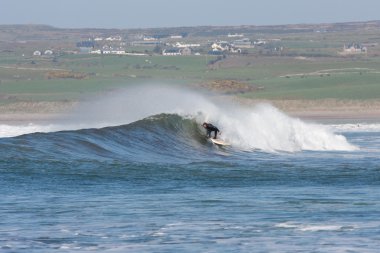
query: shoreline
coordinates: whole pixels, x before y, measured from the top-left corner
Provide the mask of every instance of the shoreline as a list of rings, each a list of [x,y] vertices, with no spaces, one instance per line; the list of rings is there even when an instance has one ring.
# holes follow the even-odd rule
[[[349,123],[366,122],[371,123],[380,122],[380,100],[335,100],[331,99],[319,100],[256,100],[234,97],[232,100],[244,106],[253,107],[262,103],[270,104],[291,117],[309,121],[314,121],[323,123],[334,122],[351,122]],[[68,112],[72,111],[79,102],[21,102],[0,106],[0,124],[7,125],[44,124],[53,123],[58,120],[63,121],[67,118]],[[226,99],[224,96],[219,99]]]

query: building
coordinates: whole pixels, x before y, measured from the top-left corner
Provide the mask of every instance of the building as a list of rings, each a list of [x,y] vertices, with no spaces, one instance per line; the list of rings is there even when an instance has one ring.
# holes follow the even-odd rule
[[[212,51],[219,51],[223,52],[225,51],[229,51],[230,46],[231,46],[228,42],[222,41],[218,42],[216,42],[211,45]]]
[[[236,34],[230,34],[229,32],[228,37],[229,38],[240,38],[244,37],[244,34],[240,34],[234,33]]]
[[[39,51],[37,50],[33,52],[33,56],[41,56],[42,55],[41,51]]]
[[[53,51],[51,50],[45,50],[44,55],[53,55]]]
[[[162,53],[163,56],[177,56],[182,55],[181,51],[177,49],[164,49]]]
[[[246,38],[238,40],[235,40],[232,44],[233,46],[241,48],[250,48],[252,47],[252,43],[250,39]]]
[[[194,43],[192,44],[183,44],[179,42],[178,42],[174,44],[173,47],[180,48],[190,48],[199,47],[202,45]]]
[[[103,53],[102,50],[98,49],[99,50],[93,50],[89,53],[94,54],[99,54],[99,55]]]
[[[211,45],[212,50],[210,51],[215,52],[224,52],[237,53],[241,53],[242,51],[241,49],[236,47],[236,46],[224,41],[219,41],[221,42],[216,42]],[[209,53],[210,55],[210,52]]]
[[[339,52],[339,54],[344,55],[363,54],[366,54],[368,50],[367,51],[367,47],[354,43],[352,43],[348,45],[345,44],[342,52]]]
[[[255,41],[254,40],[254,45],[261,46],[267,45],[265,44],[267,43],[266,40],[260,39],[259,39]]]
[[[126,51],[124,50],[113,50],[112,49],[111,54],[116,55],[125,55],[126,53]]]
[[[122,37],[118,35],[116,36],[112,36],[105,39],[107,41],[122,41]]]
[[[158,39],[154,37],[148,36],[144,36],[143,41],[158,41]]]

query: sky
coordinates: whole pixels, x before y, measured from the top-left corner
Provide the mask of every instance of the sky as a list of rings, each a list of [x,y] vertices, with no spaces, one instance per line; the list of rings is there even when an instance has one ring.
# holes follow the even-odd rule
[[[211,25],[215,26],[234,25],[269,25],[342,22],[380,20],[380,0],[252,0],[165,0],[0,0],[0,24],[44,24],[62,28],[147,28],[193,26]]]

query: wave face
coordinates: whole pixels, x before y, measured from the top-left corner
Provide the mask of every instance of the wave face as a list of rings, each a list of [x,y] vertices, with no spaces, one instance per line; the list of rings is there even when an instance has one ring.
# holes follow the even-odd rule
[[[242,122],[227,120],[227,116],[220,118],[219,124],[223,130],[222,136],[233,146],[222,149],[213,146],[207,140],[204,132],[196,118],[183,117],[175,114],[162,114],[150,117],[125,125],[111,127],[53,132],[47,133],[34,133],[11,138],[3,138],[0,142],[0,149],[7,151],[2,153],[8,158],[21,159],[29,158],[35,160],[41,159],[66,160],[127,160],[132,162],[173,163],[183,163],[203,161],[220,154],[237,154],[235,152],[260,150],[268,152],[274,151],[323,150],[342,150],[354,148],[343,136],[330,133],[323,126],[306,124],[299,120],[291,119],[272,108],[264,108],[263,114],[257,113],[248,117],[245,121],[253,121],[252,128],[243,127]],[[273,115],[283,117],[282,121],[288,121],[286,125],[275,125],[279,118],[273,119]],[[271,116],[264,117],[269,111]],[[268,125],[264,127],[265,121]]]
[[[191,159],[194,159],[204,151],[204,144],[207,142],[200,131],[194,120],[183,118],[177,115],[171,115],[163,114],[148,118],[126,125],[96,129],[89,129],[43,133],[34,133],[11,138],[3,139],[0,143],[0,148],[7,151],[8,156],[17,159],[22,159],[27,157],[35,159],[44,159],[48,158],[60,160],[101,160],[114,159],[128,160],[134,162],[156,162],[169,160],[176,163],[187,160],[188,154],[191,153]]]

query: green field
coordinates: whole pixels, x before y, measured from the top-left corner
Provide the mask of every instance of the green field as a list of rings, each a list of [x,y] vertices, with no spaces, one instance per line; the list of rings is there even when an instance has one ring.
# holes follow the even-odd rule
[[[286,27],[282,30],[267,28],[257,28],[263,33],[257,34],[253,31],[248,37],[252,39],[263,38],[270,42],[264,46],[248,49],[242,55],[228,54],[222,59],[216,62],[217,57],[205,54],[198,56],[163,56],[152,53],[153,48],[146,47],[142,48],[134,47],[128,50],[146,52],[152,55],[146,56],[121,56],[78,54],[57,54],[53,56],[30,56],[33,49],[38,43],[30,44],[0,44],[0,49],[7,47],[0,52],[0,105],[23,101],[77,101],[92,95],[137,84],[166,84],[198,87],[216,80],[233,80],[253,88],[252,90],[234,93],[245,98],[262,99],[348,99],[364,100],[380,98],[380,43],[379,28],[372,25],[370,29],[362,29],[359,23],[352,31],[346,28],[341,30],[338,24],[335,32],[314,32],[309,29],[307,32],[300,32]],[[343,44],[352,42],[361,43],[371,42],[372,46],[367,54],[342,57],[337,52],[342,49]],[[210,41],[216,38],[210,32],[203,36],[200,28],[194,28],[194,35],[188,39],[199,42]],[[69,33],[69,42],[62,41],[62,46],[74,45],[76,33]],[[49,45],[49,41],[41,40],[40,45]],[[62,78],[58,73],[67,73]],[[44,29],[45,38],[49,36]],[[60,32],[54,29],[54,35]],[[203,51],[209,50],[205,45]],[[316,26],[312,26],[314,30],[318,30]],[[226,92],[222,89],[220,93]]]
[[[0,93],[18,100],[77,100],[86,93],[95,93],[139,83],[167,83],[181,85],[202,83],[214,80],[237,80],[260,88],[256,91],[245,94],[241,96],[252,98],[283,99],[317,99],[326,98],[349,99],[375,99],[380,97],[380,60],[376,58],[347,59],[347,60],[328,58],[313,60],[297,60],[293,58],[280,58],[274,57],[252,58],[245,56],[241,61],[253,61],[243,65],[239,65],[239,59],[234,58],[231,66],[228,57],[211,68],[208,64],[214,57],[209,56],[177,57],[151,56],[142,57],[122,56],[95,56],[81,55],[79,56],[65,56],[60,58],[53,63],[48,60],[34,60],[34,65],[28,64],[29,59],[16,65],[11,64],[5,65],[11,68],[0,68],[1,81],[0,86]],[[45,78],[49,68],[68,70],[87,74],[86,78],[79,80],[70,78],[60,79],[51,79]],[[13,62],[21,60],[9,59]]]

